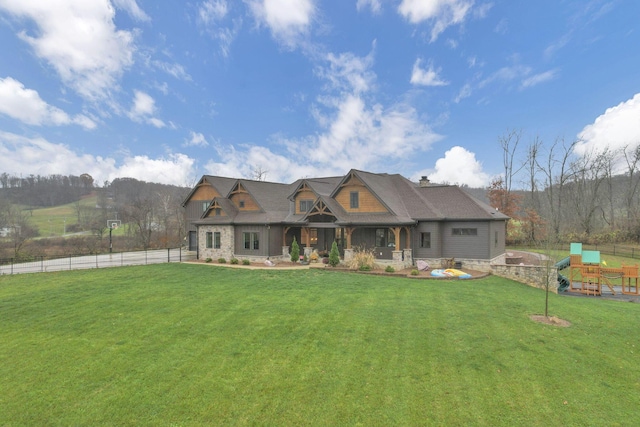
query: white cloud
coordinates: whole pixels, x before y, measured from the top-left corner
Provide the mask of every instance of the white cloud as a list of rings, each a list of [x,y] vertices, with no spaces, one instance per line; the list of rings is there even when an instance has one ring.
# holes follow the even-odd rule
[[[458,104],[461,100],[471,96],[472,92],[472,89],[471,84],[467,83],[460,90],[457,96],[455,97],[454,102]]]
[[[114,4],[117,8],[122,9],[126,11],[135,19],[139,21],[147,22],[151,20],[149,16],[139,7],[135,0],[113,0]]]
[[[450,84],[438,75],[441,70],[434,70],[433,65],[430,63],[427,69],[423,69],[420,67],[421,63],[421,59],[416,59],[415,63],[414,63],[411,77],[410,82],[415,85],[426,86],[442,86]]]
[[[310,27],[314,16],[316,12],[316,8],[313,0],[246,0],[258,24],[267,26],[275,38],[286,46],[292,48],[298,45],[301,37],[308,33]]]
[[[372,13],[376,14],[380,13],[381,9],[381,4],[380,0],[357,0],[357,2],[356,6],[358,11],[360,11],[368,7],[371,9]]]
[[[242,25],[242,19],[238,18],[232,19],[230,23],[223,23],[229,15],[230,6],[226,0],[208,0],[200,4],[198,11],[198,20],[206,29],[206,31],[213,39],[218,41],[220,47],[220,51],[223,57],[228,57],[231,45],[239,32]]]
[[[131,119],[137,122],[145,122],[151,124],[156,127],[159,128],[165,127],[165,123],[161,120],[155,117],[154,117],[156,110],[155,101],[151,96],[146,93],[136,90],[134,93],[134,97],[133,104],[128,114]]]
[[[482,164],[476,159],[475,154],[459,146],[455,146],[445,152],[445,156],[437,160],[435,166],[435,170],[424,170],[415,174],[414,180],[424,175],[429,177],[430,181],[434,183],[445,183],[461,185],[467,185],[475,188],[487,186],[491,177],[482,170]]]
[[[462,24],[466,18],[473,4],[473,0],[402,0],[398,8],[398,12],[411,23],[416,24],[426,21],[432,22],[431,37],[431,42],[435,41],[439,35],[448,27],[453,25]]]
[[[534,86],[554,79],[557,74],[557,70],[550,70],[545,72],[534,75],[523,80],[522,85],[523,88],[533,87]]]
[[[189,139],[184,142],[183,146],[195,146],[206,147],[210,144],[208,142],[202,133],[197,133],[193,131],[190,131],[190,135]]]
[[[21,121],[26,124],[39,126],[46,125],[63,125],[76,124],[88,129],[94,129],[96,126],[95,122],[85,115],[78,115],[71,117],[64,111],[54,106],[47,104],[39,95],[37,91],[25,88],[22,83],[10,77],[4,79],[0,78],[0,112],[8,116]]]
[[[596,118],[593,124],[586,125],[578,135],[580,142],[576,145],[575,150],[576,154],[581,155],[586,155],[591,152],[600,150],[609,149],[613,151],[625,148],[634,148],[640,145],[640,92],[628,100],[606,110],[605,113]]]
[[[21,0],[2,0],[0,7],[15,16],[30,19],[36,25],[37,31],[22,30],[18,35],[33,48],[36,55],[46,60],[57,72],[65,84],[72,88],[83,97],[90,100],[98,100],[108,98],[111,91],[118,87],[118,81],[124,70],[132,65],[135,48],[133,33],[116,29],[114,22],[115,10],[109,1],[65,0],[61,1]],[[129,12],[136,10],[133,6],[134,2],[122,0],[119,4],[126,7]]]
[[[149,158],[148,156],[130,156],[125,158],[120,166],[110,175],[109,179],[112,180],[118,177],[130,177],[151,182],[179,185],[187,185],[193,183],[193,170],[194,160],[186,155],[178,153],[170,153],[164,157],[156,159]]]
[[[349,52],[337,55],[333,53],[328,53],[324,59],[324,63],[316,68],[316,74],[329,82],[328,90],[335,90],[343,92],[352,92],[359,93],[366,92],[372,89],[375,82],[376,76],[371,70],[374,60],[374,50],[365,57],[359,57]]]
[[[228,5],[226,0],[209,0],[202,3],[201,4],[198,9],[198,16],[201,21],[206,24],[213,23],[217,21],[221,20],[227,15],[228,11]]]
[[[177,79],[185,81],[190,81],[193,80],[183,65],[175,63],[170,63],[158,60],[154,60],[150,63],[157,68],[176,78]]]
[[[329,54],[323,57],[323,64],[316,69],[316,74],[328,82],[325,92],[319,96],[311,112],[318,124],[319,131],[305,137],[288,139],[280,135],[274,137],[275,150],[281,148],[280,153],[261,146],[217,147],[219,159],[210,161],[207,167],[210,174],[220,173],[229,176],[251,176],[251,168],[259,167],[269,171],[267,179],[281,181],[290,181],[305,176],[342,174],[353,168],[387,171],[396,164],[404,164],[418,153],[428,150],[441,136],[432,131],[411,105],[404,103],[397,103],[385,106],[370,99],[375,86],[376,75],[370,69],[373,65],[373,53],[361,58],[350,53],[340,54]],[[304,157],[299,156],[302,149]]]
[[[65,145],[52,143],[42,138],[28,138],[10,133],[0,131],[0,169],[8,174],[23,175],[33,174],[48,175],[52,174],[77,175],[88,173],[99,183],[117,178],[129,177],[146,181],[177,185],[191,185],[194,179],[193,170],[194,160],[183,154],[172,153],[157,159],[152,159],[146,156],[135,156],[127,155],[119,161],[111,157],[104,157],[85,154],[78,154]]]

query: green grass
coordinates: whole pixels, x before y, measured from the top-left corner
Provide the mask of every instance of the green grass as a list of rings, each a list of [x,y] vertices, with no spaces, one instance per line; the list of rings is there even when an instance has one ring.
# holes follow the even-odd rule
[[[23,207],[27,212],[30,224],[39,230],[42,237],[61,236],[65,234],[65,228],[77,223],[77,215],[76,202],[47,208],[38,208],[30,209]],[[84,207],[95,208],[97,201],[97,196],[93,195],[82,198],[79,204]]]
[[[318,270],[284,271],[252,271],[202,265],[165,265],[0,277],[0,425],[151,425],[155,426],[230,425],[505,425],[547,426],[552,425],[639,425],[640,368],[638,323],[640,305],[589,298],[550,296],[550,312],[573,323],[568,329],[533,323],[528,316],[543,311],[544,292],[497,277],[466,281],[417,280]]]

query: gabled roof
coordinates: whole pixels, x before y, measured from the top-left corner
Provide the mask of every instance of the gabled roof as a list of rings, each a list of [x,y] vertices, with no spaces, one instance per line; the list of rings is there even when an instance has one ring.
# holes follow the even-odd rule
[[[183,208],[186,205],[196,191],[203,185],[209,185],[213,187],[221,195],[226,196],[230,191],[237,179],[224,177],[207,175],[203,175],[198,182],[185,198],[182,204]]]
[[[216,197],[202,215],[200,219],[216,219],[219,221],[227,221],[232,220],[238,215],[238,210],[234,203],[230,200],[226,198],[222,197]],[[224,211],[227,217],[210,216],[211,211],[218,207]]]
[[[202,179],[214,186],[223,196],[214,199],[227,214],[227,217],[206,217],[206,212],[197,223],[212,223],[225,222],[251,224],[271,224],[276,223],[295,224],[308,223],[310,213],[296,214],[290,203],[299,189],[305,185],[317,196],[314,205],[323,204],[323,208],[335,216],[335,224],[340,225],[409,225],[421,221],[462,220],[505,220],[509,218],[456,186],[446,185],[432,185],[423,187],[398,174],[372,173],[353,169],[344,177],[330,177],[301,179],[289,184],[206,176]],[[346,211],[335,198],[342,187],[351,177],[357,178],[381,203],[389,211],[368,213]],[[260,207],[260,211],[243,211],[236,208],[229,198],[233,189],[240,185],[247,191]]]
[[[461,188],[456,186],[435,185],[426,187],[416,187],[416,191],[422,200],[436,207],[438,215],[441,219],[456,220],[506,220],[510,218],[483,202],[473,197]],[[432,219],[428,217],[417,217],[417,219]]]

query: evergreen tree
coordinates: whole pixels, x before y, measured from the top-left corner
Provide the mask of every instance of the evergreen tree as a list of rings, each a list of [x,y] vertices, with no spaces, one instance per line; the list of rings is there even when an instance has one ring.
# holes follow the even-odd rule
[[[332,244],[331,250],[329,256],[329,264],[333,267],[335,267],[340,263],[339,252],[336,241],[334,240]]]
[[[293,241],[291,247],[291,254],[290,252],[292,262],[297,262],[299,259],[300,253],[300,249],[295,236],[294,235]]]

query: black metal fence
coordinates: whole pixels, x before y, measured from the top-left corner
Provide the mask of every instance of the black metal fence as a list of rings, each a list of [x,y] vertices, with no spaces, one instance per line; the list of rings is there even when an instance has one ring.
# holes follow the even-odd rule
[[[583,250],[592,250],[599,251],[603,254],[631,258],[636,259],[640,259],[640,247],[629,246],[614,244],[596,244],[594,245],[582,244]]]
[[[62,257],[55,257],[39,256],[29,261],[10,259],[0,259],[0,274],[12,274],[46,272],[112,267],[166,263],[187,261],[195,259],[195,254],[182,248],[169,248],[164,249],[89,255],[73,255]]]

